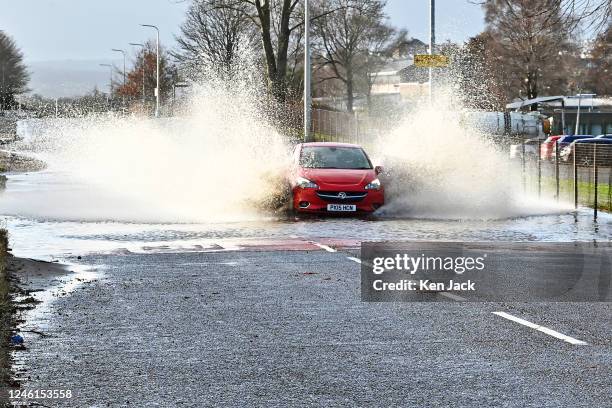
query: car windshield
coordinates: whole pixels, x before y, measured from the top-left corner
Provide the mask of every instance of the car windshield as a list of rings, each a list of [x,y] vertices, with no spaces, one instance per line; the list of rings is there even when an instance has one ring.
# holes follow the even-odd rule
[[[300,166],[306,168],[348,169],[371,169],[372,165],[365,154],[362,149],[350,147],[316,146],[306,146],[302,148],[300,159]]]

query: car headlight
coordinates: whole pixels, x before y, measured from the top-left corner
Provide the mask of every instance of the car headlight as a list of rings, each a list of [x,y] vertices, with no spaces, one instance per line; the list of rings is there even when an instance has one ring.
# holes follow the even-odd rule
[[[381,184],[379,180],[380,179],[375,179],[365,186],[366,191],[367,190],[378,190],[381,188]]]
[[[307,179],[302,177],[298,177],[296,180],[296,184],[298,187],[305,188],[311,188],[316,189],[320,187],[315,183]]]

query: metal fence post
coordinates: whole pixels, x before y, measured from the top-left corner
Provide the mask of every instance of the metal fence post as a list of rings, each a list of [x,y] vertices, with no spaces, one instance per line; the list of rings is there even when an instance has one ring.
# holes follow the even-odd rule
[[[612,169],[609,165],[608,167],[608,206],[607,204],[608,211],[612,211]],[[610,153],[612,150],[608,145],[608,150],[606,155],[607,159],[607,163],[610,164],[610,161],[612,161],[612,156],[611,158]]]
[[[538,179],[538,198],[541,198],[541,155],[539,150],[540,146],[538,146],[538,150],[536,151],[537,157],[537,161]]]
[[[521,151],[522,175],[523,192],[526,193],[526,170],[525,143],[525,139],[523,138],[521,145]]]
[[[559,199],[560,182],[559,165],[560,158],[559,145],[559,140],[558,138],[555,142],[555,167],[556,189],[556,200],[558,203]]]
[[[573,144],[573,156],[574,188],[574,199],[575,209],[579,208],[578,207],[578,171],[576,155],[576,150],[577,144]]]
[[[593,160],[594,182],[594,220],[597,220],[598,212],[598,174],[597,151],[597,145],[595,142],[593,145]]]

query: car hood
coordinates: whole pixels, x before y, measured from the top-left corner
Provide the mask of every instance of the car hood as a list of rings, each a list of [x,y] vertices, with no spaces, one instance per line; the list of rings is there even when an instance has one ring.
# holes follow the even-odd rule
[[[300,170],[301,176],[318,184],[322,189],[326,185],[349,186],[364,186],[376,178],[375,170],[371,169],[362,170],[340,169],[315,169],[301,168]]]

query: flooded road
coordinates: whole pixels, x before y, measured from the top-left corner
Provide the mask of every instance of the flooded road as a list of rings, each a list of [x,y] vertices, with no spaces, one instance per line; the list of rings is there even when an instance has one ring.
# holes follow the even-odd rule
[[[56,406],[295,406],[306,402],[317,406],[426,405],[435,400],[442,406],[487,404],[512,407],[537,406],[603,406],[610,393],[610,303],[507,302],[373,303],[360,301],[359,242],[381,240],[557,241],[609,241],[612,236],[612,216],[603,213],[595,224],[591,210],[568,211],[553,203],[551,210],[513,218],[448,220],[378,217],[364,219],[279,217],[250,215],[232,219],[207,214],[209,222],[154,222],[155,213],[144,207],[130,223],[134,210],[126,200],[110,205],[109,197],[57,173],[11,174],[0,205],[14,255],[82,264],[87,274],[77,273],[54,279],[53,286],[33,295],[43,302],[26,315],[22,327],[28,351],[13,353],[23,389],[70,389],[72,398]],[[507,319],[524,320],[581,341],[579,347]]]
[[[140,253],[165,251],[195,251],[217,245],[223,249],[244,241],[296,239],[312,240],[323,239],[346,240],[355,242],[385,240],[546,241],[609,241],[612,236],[612,215],[600,212],[598,221],[594,223],[592,209],[582,208],[576,212],[560,208],[553,202],[548,214],[542,214],[541,204],[533,215],[501,219],[442,220],[410,218],[395,218],[380,216],[363,219],[341,218],[292,217],[251,214],[232,219],[225,219],[220,215],[219,220],[206,222],[147,222],[125,221],[133,211],[124,201],[112,207],[112,213],[99,208],[109,203],[102,194],[63,178],[61,173],[44,172],[10,175],[6,191],[0,203],[0,212],[10,233],[14,255],[44,259],[121,251]],[[138,214],[138,219],[155,218],[144,207]],[[215,219],[215,214],[208,214],[210,219]]]

